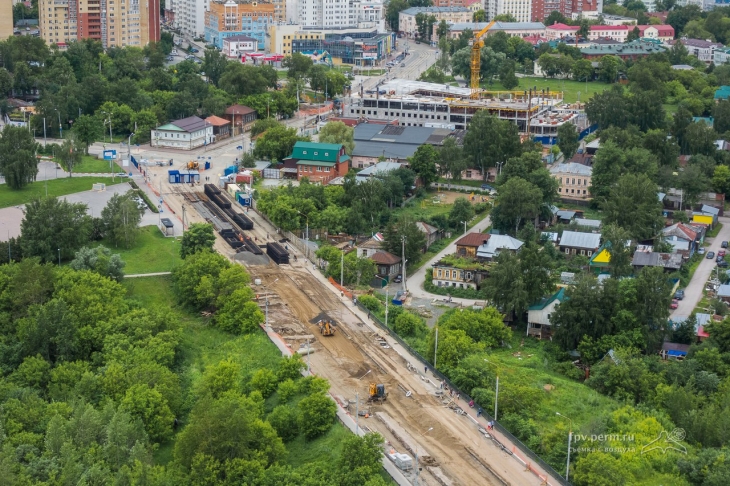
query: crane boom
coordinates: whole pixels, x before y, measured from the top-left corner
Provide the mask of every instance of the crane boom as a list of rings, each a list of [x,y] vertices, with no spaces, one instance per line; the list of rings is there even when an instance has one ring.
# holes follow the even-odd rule
[[[494,19],[475,35],[472,41],[471,58],[470,66],[471,70],[471,77],[470,81],[471,95],[471,99],[477,99],[479,95],[480,62],[480,50],[484,43],[482,37],[495,25],[496,21]]]

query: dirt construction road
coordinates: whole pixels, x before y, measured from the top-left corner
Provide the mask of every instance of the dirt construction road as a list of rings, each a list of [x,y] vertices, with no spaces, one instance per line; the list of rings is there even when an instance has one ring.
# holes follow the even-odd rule
[[[253,278],[261,278],[266,289],[274,295],[269,298],[269,321],[272,328],[286,339],[293,349],[306,348],[306,339],[311,338],[309,346],[315,351],[304,361],[310,364],[312,372],[329,380],[332,395],[355,415],[356,393],[360,401],[359,411],[366,410],[371,415],[377,412],[383,413],[405,430],[407,439],[376,418],[360,418],[360,426],[381,433],[396,451],[414,454],[417,449],[420,462],[432,465],[423,469],[420,479],[421,484],[444,484],[435,477],[445,477],[454,485],[543,485],[540,478],[480,434],[476,423],[465,415],[458,415],[443,403],[447,400],[435,395],[439,389],[429,372],[426,377],[422,368],[412,368],[393,346],[387,348],[379,343],[377,333],[355,313],[348,299],[341,299],[324,285],[301,264],[297,266],[271,266],[248,266]],[[365,402],[370,382],[384,383],[389,394],[387,401],[381,405],[370,405]],[[338,324],[338,332],[332,337],[322,337],[315,323],[324,313]]]
[[[262,285],[256,288],[262,310],[268,295],[268,323],[295,351],[308,342],[313,353],[304,357],[313,373],[327,379],[331,386],[330,392],[355,418],[357,407],[369,415],[359,419],[360,428],[379,432],[394,450],[417,456],[422,467],[418,483],[428,485],[505,485],[522,486],[560,483],[550,478],[547,484],[513,456],[504,452],[481,434],[474,416],[459,415],[448,407],[448,399],[441,398],[439,385],[430,373],[424,374],[424,368],[409,366],[418,362],[389,338],[385,346],[373,324],[367,321],[367,316],[353,307],[349,299],[340,297],[319,273],[313,273],[311,265],[300,255],[292,265],[246,265],[252,280],[261,279]],[[382,404],[367,404],[368,387],[370,383],[384,383],[389,398]],[[250,212],[256,224],[250,235],[255,236],[260,244],[276,234],[274,229]],[[316,322],[323,317],[332,319],[337,325],[337,333],[331,337],[321,336]],[[232,258],[234,252],[219,240],[215,249]],[[168,197],[167,201],[177,212],[183,202],[176,197]],[[200,219],[193,208],[188,209],[188,223]],[[459,406],[471,412],[463,401]]]

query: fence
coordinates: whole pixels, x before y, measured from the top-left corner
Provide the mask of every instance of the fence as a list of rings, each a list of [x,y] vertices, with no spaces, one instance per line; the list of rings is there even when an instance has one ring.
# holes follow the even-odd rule
[[[405,349],[419,360],[423,366],[427,366],[432,372],[437,377],[441,380],[468,402],[472,400],[472,397],[458,389],[445,375],[433,368],[432,364],[412,348],[388,327],[367,309],[358,302],[357,305],[362,311],[368,313],[371,317],[374,323],[396,341]],[[502,426],[496,420],[493,425],[500,433],[518,447],[521,452],[534,463],[539,465],[546,473],[550,475],[558,481],[560,485],[566,486],[570,485],[561,474],[557,473],[554,469]],[[486,412],[482,412],[483,417],[490,419],[494,418]],[[475,409],[481,405],[475,402]],[[529,464],[525,465],[529,468]]]
[[[306,242],[289,231],[278,229],[277,225],[272,222],[266,215],[258,211],[256,208],[257,203],[255,197],[252,201],[252,209],[264,220],[277,229],[282,236],[288,240],[290,244],[297,248],[303,255],[311,261],[315,258],[315,250],[310,247]]]

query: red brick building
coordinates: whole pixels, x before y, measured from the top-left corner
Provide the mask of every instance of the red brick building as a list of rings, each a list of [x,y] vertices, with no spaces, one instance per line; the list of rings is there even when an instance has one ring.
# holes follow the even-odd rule
[[[532,0],[532,21],[543,21],[554,11],[558,11],[570,20],[573,13],[581,13],[584,11],[596,11],[598,8],[599,0]]]
[[[295,144],[291,156],[284,160],[285,165],[294,161],[297,169],[297,180],[307,177],[312,182],[316,183],[327,184],[337,177],[343,177],[348,173],[350,166],[350,157],[346,154],[344,145],[322,143],[306,142],[299,141]]]

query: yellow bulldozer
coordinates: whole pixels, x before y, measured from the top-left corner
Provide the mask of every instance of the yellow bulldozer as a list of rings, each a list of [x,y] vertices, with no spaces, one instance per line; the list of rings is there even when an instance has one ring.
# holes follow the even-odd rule
[[[187,163],[187,169],[190,170],[199,170],[200,167],[199,162],[195,161],[191,161]]]
[[[369,386],[369,393],[368,402],[378,402],[383,403],[387,398],[387,393],[385,389],[385,385],[381,384],[371,383]]]
[[[336,331],[336,327],[332,322],[328,321],[324,321],[320,320],[318,324],[319,326],[320,334],[324,336],[333,336]]]

